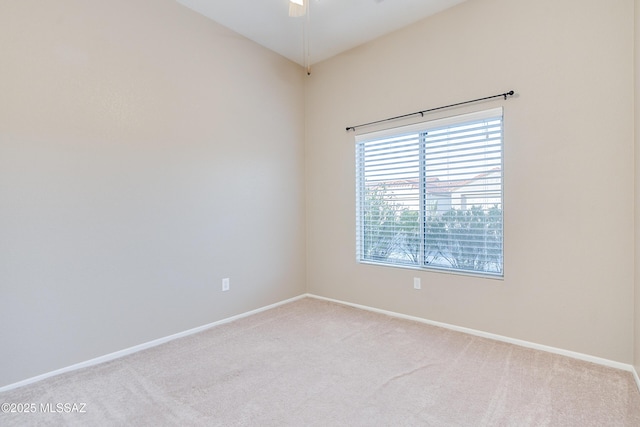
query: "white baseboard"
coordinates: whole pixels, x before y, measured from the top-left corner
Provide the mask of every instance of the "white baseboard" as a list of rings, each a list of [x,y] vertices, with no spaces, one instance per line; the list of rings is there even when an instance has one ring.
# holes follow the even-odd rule
[[[632,366],[632,371],[635,381],[637,387],[640,393],[640,378],[638,375],[638,373],[634,366]]]
[[[477,330],[453,325],[371,307],[307,293],[282,301],[208,324],[118,351],[53,371],[0,387],[0,393],[43,380],[47,378],[113,360],[184,337],[227,323],[265,311],[306,297],[314,298],[382,314],[423,323],[486,338],[569,357],[631,372],[640,392],[640,378],[634,366],[594,356],[512,338]]]
[[[307,294],[308,297],[319,299],[353,307],[390,316],[419,322],[469,334],[512,344],[524,347],[561,355],[576,359],[622,370],[632,372],[640,391],[640,378],[632,365],[590,355],[522,340],[468,328],[458,326],[394,312],[320,296],[312,294]]]
[[[33,377],[14,383],[0,387],[0,393],[6,391],[37,382],[50,377],[106,362],[153,347],[212,328],[212,327],[227,323],[265,311],[306,297],[308,295],[304,294],[299,296],[295,297],[279,302],[244,313],[227,318],[218,321],[154,340],[105,355]]]

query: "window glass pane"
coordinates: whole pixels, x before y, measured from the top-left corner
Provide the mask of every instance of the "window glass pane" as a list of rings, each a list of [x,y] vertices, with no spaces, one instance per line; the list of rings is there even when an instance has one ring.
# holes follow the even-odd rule
[[[410,133],[400,127],[395,134],[389,130],[381,132],[379,137],[358,138],[357,146],[357,185],[358,261],[443,269],[501,276],[503,267],[502,224],[502,110],[492,110],[491,114],[482,113],[456,118],[410,126]]]
[[[412,264],[417,265],[420,261],[420,243],[421,237],[420,214],[420,177],[419,134],[411,134],[379,140],[368,141],[361,144],[363,168],[361,188],[361,221],[363,236],[361,257],[365,260],[398,264]]]
[[[425,135],[425,180],[426,201],[425,230],[425,265],[459,270],[501,274],[502,270],[502,134],[500,117],[433,129]]]

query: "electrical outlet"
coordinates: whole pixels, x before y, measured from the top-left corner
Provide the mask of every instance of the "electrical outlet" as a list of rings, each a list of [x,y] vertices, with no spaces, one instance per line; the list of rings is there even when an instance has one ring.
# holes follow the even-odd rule
[[[228,278],[223,278],[222,281],[222,291],[229,291],[230,285],[230,279]]]
[[[417,290],[421,289],[421,279],[417,277],[414,277],[413,281],[413,285],[414,289],[418,289]]]

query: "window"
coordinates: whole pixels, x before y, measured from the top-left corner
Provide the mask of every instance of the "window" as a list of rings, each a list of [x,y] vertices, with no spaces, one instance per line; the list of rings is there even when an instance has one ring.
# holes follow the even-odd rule
[[[444,270],[494,276],[503,276],[503,205],[502,108],[490,110],[365,134],[356,136],[357,212],[357,258],[359,262],[408,267]]]

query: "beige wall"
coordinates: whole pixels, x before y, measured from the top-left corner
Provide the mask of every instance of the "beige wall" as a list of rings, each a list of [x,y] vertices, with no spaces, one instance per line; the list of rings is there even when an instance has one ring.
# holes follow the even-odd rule
[[[312,293],[628,363],[633,362],[633,332],[634,228],[633,93],[633,1],[554,1],[472,0],[436,16],[317,65],[307,86],[307,288]],[[357,264],[355,260],[354,153],[353,134],[345,132],[345,127],[382,118],[511,90],[518,92],[514,99],[477,105],[472,110],[504,105],[505,129],[505,231],[504,281]],[[412,289],[412,277],[422,277],[422,291]],[[448,112],[457,114],[470,108]]]
[[[0,386],[303,294],[305,277],[304,206],[304,73],[294,64],[170,0],[50,1],[4,1],[0,7],[0,323]],[[231,291],[220,291],[222,277],[231,277]]]

